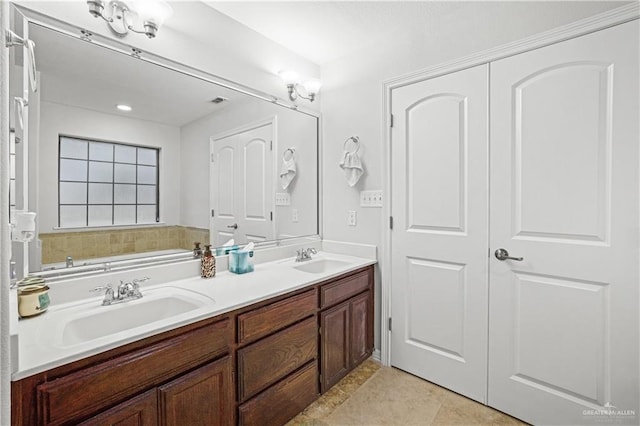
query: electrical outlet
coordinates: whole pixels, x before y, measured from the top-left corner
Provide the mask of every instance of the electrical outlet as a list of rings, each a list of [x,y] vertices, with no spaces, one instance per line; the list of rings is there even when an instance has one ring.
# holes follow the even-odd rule
[[[292,209],[292,222],[297,223],[299,220],[298,209],[294,209],[296,208]]]
[[[365,191],[360,191],[360,207],[382,207],[382,203],[383,197],[382,190],[369,190]]]
[[[275,201],[275,205],[278,206],[286,206],[290,205],[290,197],[289,193],[276,193]]]
[[[348,226],[356,226],[357,224],[357,215],[356,211],[350,210],[352,211],[348,211],[348,218],[347,222]]]

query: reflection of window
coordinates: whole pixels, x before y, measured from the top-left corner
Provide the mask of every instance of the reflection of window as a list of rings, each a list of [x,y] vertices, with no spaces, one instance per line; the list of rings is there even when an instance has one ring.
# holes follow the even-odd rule
[[[14,218],[14,213],[16,209],[16,184],[15,186],[16,178],[16,149],[15,136],[15,132],[12,128],[10,131],[9,147],[10,151],[10,176],[9,199],[9,206],[10,218]]]
[[[63,228],[76,227],[142,224],[159,222],[158,183],[158,167],[159,149],[114,143],[102,142],[59,136],[59,226]]]

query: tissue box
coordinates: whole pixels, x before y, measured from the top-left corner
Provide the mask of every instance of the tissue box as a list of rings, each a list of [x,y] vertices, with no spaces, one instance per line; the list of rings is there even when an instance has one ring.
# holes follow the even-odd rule
[[[219,256],[226,255],[233,251],[238,250],[240,246],[236,245],[232,245],[234,246],[224,246],[216,248],[216,255]]]
[[[229,271],[233,273],[240,274],[251,272],[254,270],[253,261],[250,259],[253,255],[253,251],[229,251]]]

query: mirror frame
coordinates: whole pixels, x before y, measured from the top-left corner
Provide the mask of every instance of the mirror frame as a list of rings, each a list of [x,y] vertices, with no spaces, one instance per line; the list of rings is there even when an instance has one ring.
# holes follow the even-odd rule
[[[317,127],[317,222],[316,233],[281,239],[276,239],[255,244],[255,250],[299,244],[305,242],[321,240],[323,223],[321,213],[323,208],[321,195],[322,185],[322,115],[317,111],[297,105],[281,98],[185,64],[179,63],[169,58],[142,50],[118,40],[90,32],[74,25],[32,10],[24,6],[11,3],[11,27],[15,27],[18,19],[22,19],[21,25],[27,38],[30,24],[35,24],[70,37],[83,40],[101,48],[127,55],[142,61],[247,95],[315,118]],[[26,261],[23,266],[24,276],[33,275],[44,277],[51,281],[81,276],[102,274],[110,272],[164,264],[194,260],[193,256],[190,252],[177,254],[149,256],[142,256],[126,260],[92,264],[68,268],[43,271],[29,271],[28,243],[23,243]],[[23,86],[29,82],[23,80]]]

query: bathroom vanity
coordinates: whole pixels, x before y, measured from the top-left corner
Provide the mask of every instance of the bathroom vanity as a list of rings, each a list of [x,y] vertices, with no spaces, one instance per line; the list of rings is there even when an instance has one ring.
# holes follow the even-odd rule
[[[210,425],[279,425],[287,422],[369,356],[373,349],[373,265],[368,262],[318,281],[313,279],[306,285],[297,284],[290,291],[203,319],[24,377],[12,383],[12,420],[14,425],[108,424],[165,425],[205,424]],[[234,278],[248,280],[256,273],[241,277],[225,275],[230,284]]]

